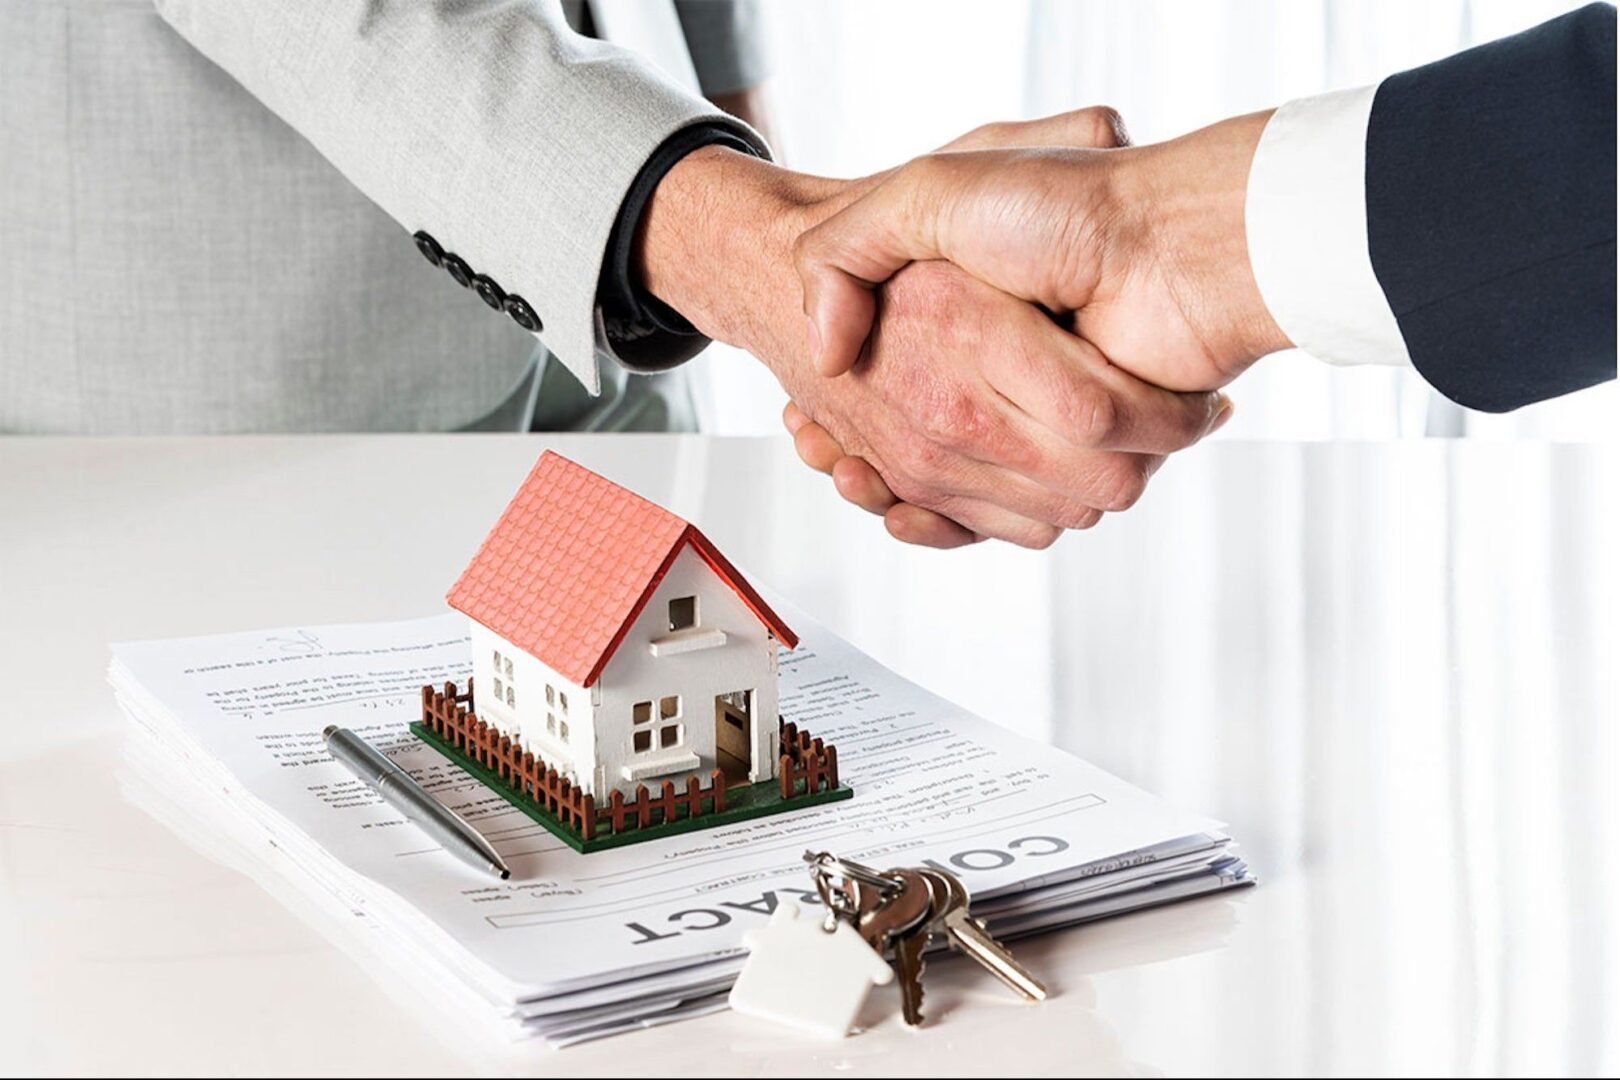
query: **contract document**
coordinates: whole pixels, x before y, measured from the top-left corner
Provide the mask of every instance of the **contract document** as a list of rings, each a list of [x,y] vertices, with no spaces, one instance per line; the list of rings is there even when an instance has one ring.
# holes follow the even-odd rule
[[[378,973],[397,995],[441,1018],[448,1011],[495,1034],[539,1036],[557,1045],[718,1009],[744,957],[740,939],[785,900],[812,907],[818,902],[801,855],[820,849],[878,866],[936,863],[961,876],[994,932],[1014,936],[1251,882],[1220,823],[1176,808],[1077,758],[1007,732],[897,676],[774,596],[770,601],[803,634],[799,648],[781,653],[781,713],[839,746],[841,776],[856,790],[852,800],[580,855],[406,730],[419,711],[421,685],[466,680],[472,670],[464,616],[452,614],[392,623],[294,628],[114,646],[110,679],[132,723],[125,785],[132,799],[212,854],[249,873]],[[320,733],[328,723],[351,728],[388,755],[491,840],[513,871],[510,882],[480,876],[432,842],[326,754]]]

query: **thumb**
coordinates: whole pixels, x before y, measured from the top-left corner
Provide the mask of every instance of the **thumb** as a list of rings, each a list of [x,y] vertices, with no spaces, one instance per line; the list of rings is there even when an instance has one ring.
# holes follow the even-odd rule
[[[802,234],[795,243],[794,261],[803,289],[813,363],[823,376],[837,376],[855,367],[877,314],[874,288],[912,261],[941,258],[934,239],[941,200],[917,197],[937,188],[940,172],[953,168],[947,161],[925,157],[908,164],[833,216]]]

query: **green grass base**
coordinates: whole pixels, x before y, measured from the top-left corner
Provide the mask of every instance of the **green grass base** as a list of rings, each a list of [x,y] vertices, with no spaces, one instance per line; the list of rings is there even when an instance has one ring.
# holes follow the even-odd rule
[[[723,811],[680,818],[674,821],[629,829],[622,833],[600,832],[588,842],[550,811],[503,781],[495,771],[478,763],[418,721],[410,724],[410,731],[575,850],[586,853],[654,840],[853,798],[853,789],[843,783],[833,789],[782,799],[778,779],[727,788],[725,795],[726,806]]]

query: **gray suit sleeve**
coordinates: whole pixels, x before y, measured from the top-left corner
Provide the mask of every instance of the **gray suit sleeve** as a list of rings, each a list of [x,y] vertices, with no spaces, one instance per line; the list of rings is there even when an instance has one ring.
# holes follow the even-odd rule
[[[770,61],[763,33],[761,6],[758,0],[675,0],[677,14],[704,94],[711,97],[760,86],[770,74]]]
[[[648,157],[670,135],[698,122],[726,125],[765,151],[757,133],[675,85],[632,52],[574,34],[555,0],[506,4],[353,0],[155,0],[160,13],[177,31],[301,134],[359,189],[402,225],[401,244],[422,229],[510,294],[520,294],[544,323],[538,337],[594,394],[600,389],[595,355],[608,351],[596,300],[606,245],[625,194]]]

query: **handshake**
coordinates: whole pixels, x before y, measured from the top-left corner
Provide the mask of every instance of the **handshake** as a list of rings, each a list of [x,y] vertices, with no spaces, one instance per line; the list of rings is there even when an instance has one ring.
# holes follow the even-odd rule
[[[1193,445],[1229,419],[1232,403],[1219,391],[1259,357],[1292,344],[1269,315],[1249,266],[1245,234],[1245,196],[1251,159],[1269,113],[1236,118],[1165,144],[1131,148],[1116,112],[1090,108],[1041,120],[989,125],[890,172],[850,182],[811,178],[723,148],[699,149],[666,174],[643,219],[636,257],[645,287],[711,337],[745,348],[770,367],[792,399],[783,416],[804,462],[830,475],[843,498],[885,519],[890,534],[906,542],[948,548],[991,537],[1038,549],[1134,504],[1167,454]]]

